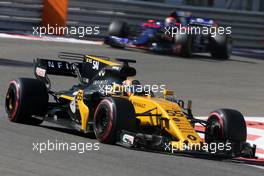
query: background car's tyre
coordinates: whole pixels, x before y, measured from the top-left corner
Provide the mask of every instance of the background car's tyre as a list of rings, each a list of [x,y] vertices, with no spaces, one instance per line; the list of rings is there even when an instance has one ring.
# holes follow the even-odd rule
[[[118,139],[119,132],[122,130],[126,130],[131,132],[135,132],[137,127],[137,121],[134,108],[132,104],[129,100],[122,98],[114,97],[110,97],[102,100],[97,107],[95,111],[93,123],[93,127],[95,135],[98,141],[102,142],[103,143],[114,144]]]
[[[179,53],[181,56],[189,58],[192,57],[192,53],[193,41],[193,36],[188,34],[176,34],[175,39],[174,37],[174,42],[176,47],[180,47],[180,51]]]
[[[109,26],[109,31],[108,31],[110,36],[125,37],[127,37],[129,34],[129,27],[128,27],[126,22],[120,21],[113,21]]]
[[[228,142],[232,143],[232,150],[235,154],[239,154],[240,152],[241,145],[246,142],[247,134],[247,132],[246,123],[242,114],[238,111],[231,109],[219,109],[210,113],[210,114],[207,120],[208,123],[206,128],[205,135],[205,142],[209,144],[213,142],[218,143],[216,142],[221,142],[225,143]]]
[[[35,125],[39,125],[42,121],[43,120],[39,119],[32,117],[33,115],[38,116],[43,116],[46,114],[48,106],[48,93],[45,84],[38,80],[29,78],[20,78],[10,82],[8,90],[6,96],[5,106],[8,117],[11,121],[19,123],[23,123]]]
[[[212,36],[210,42],[211,56],[214,58],[224,60],[229,59],[232,48],[232,41],[230,35],[226,35],[222,34],[223,35],[216,33],[216,36]]]

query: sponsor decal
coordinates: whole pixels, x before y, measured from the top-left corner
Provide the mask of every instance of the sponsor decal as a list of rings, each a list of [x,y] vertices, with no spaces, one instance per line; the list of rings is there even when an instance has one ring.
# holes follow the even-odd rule
[[[105,75],[105,70],[104,69],[102,70],[97,74],[102,77]]]
[[[73,99],[70,103],[70,109],[74,114],[76,111],[76,95],[78,95],[78,92],[77,91],[73,93],[74,97],[75,95],[74,100]]]
[[[178,118],[174,118],[172,119],[176,122],[180,122],[180,119]]]
[[[134,105],[141,108],[145,108],[146,106],[146,104],[139,103],[137,102],[133,102],[133,106]]]
[[[122,138],[122,140],[125,144],[126,143],[130,145],[133,145],[134,143],[134,136],[126,134],[124,134]]]
[[[99,70],[99,61],[97,61],[93,60],[92,65],[93,65],[92,69],[97,70]]]
[[[46,70],[42,68],[38,67],[36,67],[36,74],[41,77],[45,77],[46,73]]]
[[[196,137],[192,135],[188,135],[187,138],[194,141],[197,139]]]
[[[70,104],[70,108],[73,113],[77,112],[76,111],[76,98],[73,98],[75,99],[71,101]]]

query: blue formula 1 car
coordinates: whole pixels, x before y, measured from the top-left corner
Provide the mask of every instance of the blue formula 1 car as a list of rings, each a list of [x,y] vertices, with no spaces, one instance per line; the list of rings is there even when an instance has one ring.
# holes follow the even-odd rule
[[[200,53],[209,52],[213,58],[220,59],[227,59],[229,58],[232,46],[231,37],[231,27],[224,28],[218,25],[214,20],[207,18],[201,18],[183,15],[182,11],[180,16],[179,13],[174,12],[169,15],[163,23],[163,21],[149,20],[141,24],[140,30],[135,35],[135,31],[132,31],[130,26],[125,22],[117,20],[112,22],[109,27],[109,35],[105,39],[105,44],[109,45],[116,48],[136,48],[148,50],[160,53],[171,54],[176,54],[185,57],[191,57],[193,53]]]

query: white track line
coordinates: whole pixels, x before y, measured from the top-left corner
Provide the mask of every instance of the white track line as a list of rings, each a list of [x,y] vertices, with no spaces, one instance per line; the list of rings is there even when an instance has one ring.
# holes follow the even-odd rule
[[[264,122],[264,116],[262,117],[258,117],[248,116],[244,116],[245,120],[248,121],[246,120],[251,121]],[[203,120],[208,118],[208,116],[194,116],[199,119],[203,119]]]
[[[257,168],[262,169],[264,170],[264,166],[260,166],[247,164],[249,166]]]
[[[57,37],[51,37],[47,36],[39,37],[27,35],[14,35],[10,34],[0,33],[0,38],[4,38],[21,39],[25,40],[40,41],[47,41],[56,42],[69,43],[84,44],[101,45],[104,43],[100,41],[96,41],[82,40],[73,38]]]

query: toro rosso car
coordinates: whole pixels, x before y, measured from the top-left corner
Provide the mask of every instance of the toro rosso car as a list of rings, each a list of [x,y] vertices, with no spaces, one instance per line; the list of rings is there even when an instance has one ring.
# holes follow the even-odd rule
[[[84,133],[94,133],[98,141],[109,144],[119,144],[130,148],[141,149],[148,149],[167,152],[175,151],[180,152],[195,152],[207,154],[220,155],[235,157],[241,156],[246,157],[255,157],[255,152],[256,146],[250,146],[246,141],[247,131],[245,121],[243,116],[240,112],[230,109],[219,109],[214,111],[209,115],[207,120],[199,120],[193,116],[191,108],[191,101],[185,104],[183,100],[178,99],[173,95],[173,91],[164,89],[162,97],[156,97],[153,92],[145,89],[142,91],[135,91],[131,88],[142,86],[138,80],[131,80],[136,74],[136,69],[128,64],[134,60],[119,59],[115,62],[109,60],[109,58],[89,55],[85,55],[69,53],[61,53],[58,58],[72,60],[70,61],[62,60],[36,59],[34,71],[36,79],[28,78],[21,78],[11,81],[6,96],[5,107],[10,121],[20,123],[38,125],[45,121],[50,121],[75,129]],[[50,81],[47,75],[57,75],[75,77],[79,80],[79,84],[64,90],[56,92],[52,91]],[[205,131],[198,131],[194,127],[197,123],[205,126]],[[223,146],[218,149],[207,147],[213,144]],[[205,138],[203,140],[198,133],[204,133]],[[123,84],[130,82],[128,89],[128,84]],[[52,96],[52,100],[48,99]]]
[[[191,57],[193,53],[200,53],[209,52],[214,59],[228,59],[230,54],[232,44],[230,35],[231,33],[230,26],[226,32],[225,28],[218,25],[215,20],[207,18],[202,18],[194,17],[182,12],[174,12],[164,21],[149,20],[141,24],[140,29],[134,29],[125,22],[116,20],[111,23],[108,30],[109,36],[106,37],[105,44],[118,48],[136,48],[148,50],[160,53],[176,54],[185,57]]]

